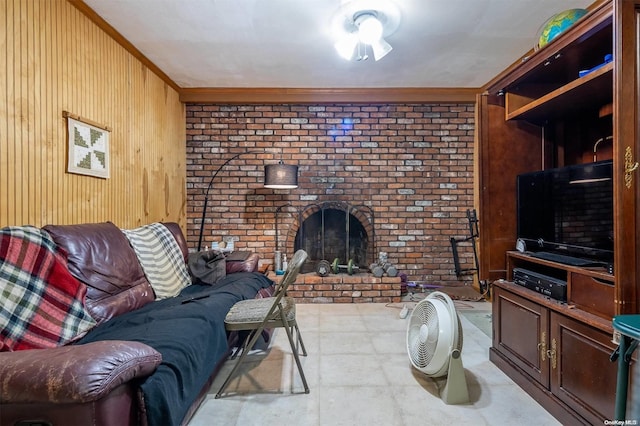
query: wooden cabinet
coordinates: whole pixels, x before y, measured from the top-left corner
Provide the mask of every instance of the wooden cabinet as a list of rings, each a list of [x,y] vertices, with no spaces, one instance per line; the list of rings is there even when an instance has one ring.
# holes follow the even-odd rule
[[[591,6],[587,15],[542,49],[529,52],[487,84],[477,100],[477,145],[479,244],[479,278],[493,284],[494,337],[491,358],[494,362],[561,421],[599,424],[613,417],[616,365],[607,359],[613,349],[611,319],[614,315],[639,313],[640,304],[640,278],[640,211],[637,206],[640,195],[638,161],[640,149],[640,87],[636,78],[640,73],[640,0],[600,0]],[[516,176],[523,173],[592,162],[596,160],[613,160],[613,274],[605,268],[589,268],[557,264],[514,252],[517,237]],[[511,282],[515,266],[545,272],[567,282],[567,301],[557,301]],[[581,76],[579,72],[599,66],[596,70]]]
[[[640,0],[612,0],[598,2],[591,7],[589,14],[546,46],[521,58],[486,85],[478,100],[477,160],[479,187],[477,205],[480,229],[479,246],[480,279],[489,282],[507,277],[506,252],[515,248],[517,224],[516,199],[516,178],[518,174],[575,164],[592,162],[596,155],[598,160],[612,159],[614,171],[614,232],[613,236],[615,277],[613,291],[614,314],[636,313],[640,305],[638,287],[639,270],[637,238],[639,228],[638,201],[639,104],[637,76],[639,72]],[[609,53],[614,59],[581,78],[579,72],[601,65]],[[594,153],[596,141],[605,140]]]
[[[507,281],[495,282],[493,299],[494,307],[493,345],[490,351],[490,359],[511,377],[564,424],[602,424],[604,420],[614,419],[614,413],[617,365],[608,359],[616,346],[611,341],[612,330],[609,323],[596,316],[576,319],[567,305],[541,296]]]

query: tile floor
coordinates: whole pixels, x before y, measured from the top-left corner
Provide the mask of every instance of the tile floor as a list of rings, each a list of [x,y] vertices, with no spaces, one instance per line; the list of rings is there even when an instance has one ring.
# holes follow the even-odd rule
[[[440,400],[438,388],[444,385],[443,379],[433,380],[412,368],[406,350],[406,327],[408,319],[399,319],[401,304],[297,304],[299,326],[309,355],[301,358],[311,393],[305,395],[284,330],[278,329],[267,354],[253,355],[252,362],[247,362],[242,375],[232,381],[222,399],[213,398],[223,378],[228,373],[232,361],[227,362],[206,399],[190,422],[189,426],[234,425],[312,425],[317,426],[352,425],[488,425],[507,424],[530,425],[558,425],[557,421],[489,361],[490,331],[490,302],[455,302],[463,325],[464,343],[462,354],[471,402],[460,405],[447,405]]]

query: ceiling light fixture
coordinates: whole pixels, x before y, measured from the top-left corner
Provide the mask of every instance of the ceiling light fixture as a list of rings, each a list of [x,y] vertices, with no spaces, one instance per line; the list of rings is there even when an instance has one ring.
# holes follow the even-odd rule
[[[337,40],[334,45],[339,55],[347,60],[355,59],[360,61],[368,59],[367,49],[370,48],[376,61],[380,60],[391,51],[393,47],[384,39],[396,31],[400,22],[400,11],[394,3],[388,0],[352,0],[343,4],[333,17],[332,28]]]

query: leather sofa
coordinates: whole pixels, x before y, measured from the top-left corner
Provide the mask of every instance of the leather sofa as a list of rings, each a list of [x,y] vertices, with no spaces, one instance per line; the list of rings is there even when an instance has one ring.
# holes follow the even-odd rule
[[[150,423],[147,414],[149,406],[140,385],[155,373],[164,361],[159,351],[144,343],[127,340],[107,340],[85,343],[81,341],[50,349],[34,349],[0,353],[0,425],[118,425],[145,425]],[[126,314],[142,309],[150,310],[157,301],[134,252],[121,230],[111,222],[91,224],[44,226],[55,242],[67,251],[68,271],[88,287],[84,305],[98,324],[88,334],[111,323]],[[195,372],[207,379],[179,423],[186,424],[205,397],[218,370],[228,355],[230,336],[225,336],[227,347],[224,354],[218,357],[215,366],[207,371]],[[257,272],[259,257],[253,252],[243,261],[227,262],[227,274]],[[187,245],[180,227],[175,223],[165,223],[178,243],[186,263],[188,253]],[[261,289],[252,297],[267,297],[273,289],[266,287]],[[224,332],[224,325],[217,324],[212,333]],[[224,319],[224,311],[216,317]],[[233,299],[224,306],[232,305]]]

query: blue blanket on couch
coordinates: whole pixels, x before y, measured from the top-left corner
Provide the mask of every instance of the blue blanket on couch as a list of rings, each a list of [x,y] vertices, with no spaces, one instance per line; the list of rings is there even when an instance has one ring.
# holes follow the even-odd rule
[[[162,354],[162,362],[154,373],[143,381],[140,386],[144,395],[149,425],[180,425],[195,400],[217,365],[227,353],[227,336],[224,324],[225,315],[235,303],[241,300],[254,298],[260,289],[268,287],[274,283],[264,275],[257,273],[234,273],[222,278],[214,286],[192,285],[184,289],[177,297],[156,301],[137,310],[116,317],[96,327],[76,344],[105,340],[125,340],[141,342],[152,347]]]

